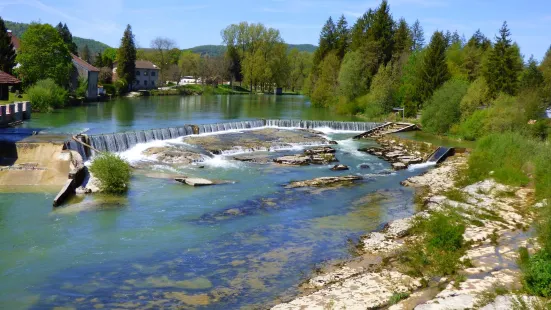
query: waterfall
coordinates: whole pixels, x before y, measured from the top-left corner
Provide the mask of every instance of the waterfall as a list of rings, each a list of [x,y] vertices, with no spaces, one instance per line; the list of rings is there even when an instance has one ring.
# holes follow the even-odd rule
[[[334,130],[351,131],[364,132],[374,128],[381,125],[383,123],[365,122],[349,122],[327,121],[320,121],[298,120],[283,120],[271,119],[266,121],[266,125],[270,127],[297,128],[310,129],[325,128],[329,128]]]
[[[335,130],[364,132],[381,125],[383,123],[359,122],[319,121],[301,120],[287,120],[272,119],[268,120],[256,120],[197,125],[199,134],[222,132],[230,130],[238,130],[260,128],[266,126],[270,127],[293,128],[315,129],[320,128],[329,128]],[[123,152],[133,147],[138,144],[159,140],[167,140],[194,134],[193,125],[185,125],[181,127],[175,127],[137,131],[108,134],[89,135],[89,142],[91,146],[100,151],[117,152]],[[82,154],[86,154],[84,148],[79,144],[75,142],[74,145],[69,141],[67,147],[75,150]],[[82,148],[82,150],[77,149]]]

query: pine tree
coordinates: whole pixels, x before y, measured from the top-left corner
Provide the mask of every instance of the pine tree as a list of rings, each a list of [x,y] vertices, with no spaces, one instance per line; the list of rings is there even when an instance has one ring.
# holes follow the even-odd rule
[[[82,49],[80,54],[80,58],[89,63],[91,62],[90,59],[90,51],[88,45],[85,45]]]
[[[394,34],[394,49],[393,56],[396,58],[400,57],[403,52],[408,51],[412,48],[412,35],[408,26],[407,22],[402,18],[399,22],[396,30]]]
[[[348,28],[348,23],[344,15],[342,15],[339,20],[336,27],[336,45],[337,55],[341,61],[348,50],[350,43],[350,32]]]
[[[429,99],[432,95],[434,91],[442,85],[450,78],[450,74],[448,68],[446,60],[446,54],[447,42],[443,33],[437,30],[432,37],[423,60],[422,72],[422,76],[420,85],[422,94],[421,98],[423,102]]]
[[[479,48],[483,49],[484,51],[491,47],[491,41],[483,35],[479,28],[469,40],[467,44],[467,46]]]
[[[11,38],[8,34],[5,24],[2,18],[0,16],[0,70],[5,72],[11,75],[16,64],[16,55],[13,44],[11,42]]]
[[[56,27],[56,29],[62,38],[64,42],[67,46],[70,52],[73,54],[78,56],[78,50],[77,46],[73,41],[73,37],[71,33],[66,24],[62,24],[60,21]]]
[[[364,44],[367,39],[367,33],[371,26],[372,25],[374,13],[372,9],[370,9],[360,17],[357,21],[352,28],[351,33],[351,49],[356,50],[360,48]]]
[[[118,62],[116,71],[118,78],[126,82],[128,87],[132,85],[135,80],[135,71],[136,53],[136,49],[134,40],[134,36],[130,25],[127,25],[126,29],[123,36],[121,40],[121,44],[117,52],[117,58]]]
[[[543,85],[544,81],[544,77],[543,73],[538,66],[537,62],[532,55],[529,59],[524,70],[523,71],[520,77],[520,87],[523,89],[536,89]]]
[[[370,29],[368,39],[377,43],[382,53],[383,58],[383,62],[385,65],[392,59],[392,55],[394,47],[394,22],[390,13],[390,7],[387,1],[383,0],[381,4],[377,9],[374,14],[373,19],[373,23]]]
[[[493,49],[491,50],[487,61],[485,65],[485,70],[484,74],[490,90],[490,93],[494,96],[501,92],[511,95],[515,95],[518,89],[518,78],[522,68],[522,61],[518,46],[512,44],[511,35],[506,22],[504,22],[500,30],[500,34],[496,38],[496,42]]]
[[[314,58],[314,65],[318,65],[325,57],[328,53],[336,49],[337,43],[337,33],[336,26],[333,21],[331,17],[329,18],[323,27],[320,36],[319,42],[319,46],[315,53]]]
[[[450,45],[459,44],[462,46],[463,46],[462,38],[461,37],[456,30],[453,34],[452,33]]]
[[[411,29],[412,42],[412,46],[411,47],[412,51],[417,51],[421,50],[424,46],[425,42],[424,33],[422,26],[420,24],[419,20],[416,20]]]

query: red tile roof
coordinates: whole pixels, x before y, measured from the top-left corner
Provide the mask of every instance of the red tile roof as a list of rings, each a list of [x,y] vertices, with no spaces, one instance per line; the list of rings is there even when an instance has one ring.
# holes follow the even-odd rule
[[[71,54],[72,58],[73,58],[73,62],[79,65],[84,68],[88,71],[93,72],[97,72],[101,71],[97,68],[91,65],[77,56],[73,54]]]
[[[18,79],[9,74],[2,71],[0,71],[0,84],[19,84],[20,82]]]
[[[8,33],[8,34],[11,38],[11,42],[16,50],[20,48],[20,40],[15,36],[11,33]]]

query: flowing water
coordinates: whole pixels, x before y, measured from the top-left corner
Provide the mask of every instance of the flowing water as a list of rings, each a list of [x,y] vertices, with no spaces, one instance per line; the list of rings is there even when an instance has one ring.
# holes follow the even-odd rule
[[[133,175],[129,192],[123,198],[98,195],[75,198],[62,208],[52,209],[51,204],[56,192],[0,193],[0,309],[39,309],[65,307],[82,309],[105,308],[146,308],[173,307],[223,309],[268,307],[278,300],[285,300],[297,294],[297,287],[319,264],[352,257],[351,245],[362,234],[379,228],[390,220],[407,216],[413,212],[412,191],[398,183],[429,168],[392,172],[388,163],[356,150],[374,142],[351,140],[355,130],[364,130],[351,122],[347,128],[335,128],[326,123],[319,123],[313,127],[323,129],[329,138],[338,141],[336,156],[342,164],[350,166],[351,171],[333,172],[326,166],[283,167],[233,161],[221,154],[204,161],[205,169],[156,164]],[[63,111],[53,115],[33,115],[34,120],[25,126],[45,128],[50,132],[74,133],[86,129],[91,135],[128,131],[148,132],[156,128],[172,128],[159,133],[163,140],[138,135],[130,141],[127,135],[114,140],[113,145],[126,145],[123,155],[133,161],[148,160],[139,153],[147,143],[156,145],[183,144],[182,136],[187,132],[184,124],[231,123],[215,129],[241,130],[239,123],[256,119],[309,119],[332,120],[324,111],[316,110],[302,97],[234,96],[230,97],[151,98],[102,103]],[[356,174],[364,176],[364,180],[352,186],[327,189],[285,189],[284,185],[291,181],[338,174]],[[170,173],[234,181],[230,184],[201,188],[192,188],[161,177]],[[298,153],[298,145],[295,150],[282,150],[265,154],[272,156]],[[300,127],[300,123],[271,123],[267,126]],[[76,114],[72,122],[64,122],[71,114]]]

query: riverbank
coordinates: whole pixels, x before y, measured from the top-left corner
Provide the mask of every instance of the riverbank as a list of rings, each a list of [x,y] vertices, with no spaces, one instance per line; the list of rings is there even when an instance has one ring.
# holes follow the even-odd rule
[[[359,256],[353,260],[327,267],[324,271],[302,284],[302,296],[286,303],[277,305],[272,309],[358,309],[387,308],[395,310],[402,309],[510,309],[517,299],[529,303],[539,303],[535,297],[518,296],[511,294],[521,289],[520,271],[517,263],[519,246],[526,247],[532,252],[537,243],[533,237],[530,229],[535,211],[532,189],[501,185],[492,180],[487,180],[456,189],[455,180],[467,163],[467,154],[459,154],[421,176],[409,178],[402,185],[417,188],[418,213],[412,217],[389,223],[383,231],[370,233],[363,237],[357,245]],[[447,212],[459,215],[463,227],[461,256],[456,267],[446,275],[428,272],[433,266],[425,265],[419,273],[411,269],[413,254],[425,251],[419,248],[411,249],[429,234],[418,230],[418,222],[442,212]]]

